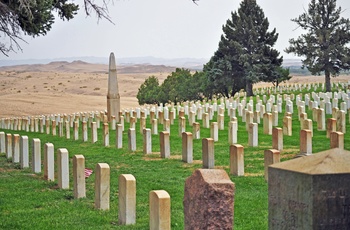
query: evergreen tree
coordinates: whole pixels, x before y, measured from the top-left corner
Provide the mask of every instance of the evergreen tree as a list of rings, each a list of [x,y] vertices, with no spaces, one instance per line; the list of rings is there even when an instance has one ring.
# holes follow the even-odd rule
[[[220,85],[221,89],[216,87],[216,90],[226,95],[233,94],[241,89],[245,88],[248,96],[253,95],[252,86],[259,81],[268,81],[271,75],[276,75],[277,67],[281,66],[283,58],[279,56],[279,52],[273,48],[278,36],[275,29],[269,32],[269,23],[262,10],[255,0],[243,0],[237,12],[231,13],[231,19],[227,20],[226,25],[223,26],[223,34],[219,43],[218,49],[214,55],[204,68],[210,81],[216,85]]]
[[[160,90],[159,82],[158,78],[154,76],[149,76],[145,81],[140,87],[138,90],[137,96],[138,102],[140,105],[147,104],[158,104],[159,102],[158,98],[158,94]]]
[[[192,76],[190,70],[182,68],[176,68],[175,72],[173,72],[169,75],[167,77],[161,85],[159,85],[159,81],[157,77],[153,76],[148,77],[138,90],[137,97],[138,101],[140,105],[147,104],[154,104],[174,102],[174,103],[181,102],[189,100],[195,101],[196,100],[201,100],[205,96],[204,92],[206,85],[205,81],[206,79],[204,72],[195,72]]]
[[[286,50],[287,53],[294,53],[300,56],[305,56],[303,63],[303,67],[306,67],[314,75],[318,75],[324,72],[325,78],[326,92],[331,91],[330,76],[337,76],[341,70],[350,70],[350,51],[348,47],[350,40],[350,20],[341,17],[341,7],[337,8],[336,5],[336,0],[311,0],[308,10],[297,18],[291,20],[295,22],[303,29],[307,31],[307,33],[300,36],[296,39],[290,39],[290,45]]]
[[[273,73],[269,75],[268,79],[267,79],[264,81],[271,82],[274,86],[278,87],[281,82],[285,82],[291,79],[293,77],[290,74],[290,70],[289,68],[277,67],[276,71]]]
[[[159,101],[163,103],[174,102],[175,104],[178,102],[182,102],[189,99],[190,97],[189,95],[191,91],[190,89],[192,76],[190,70],[182,68],[176,68],[175,72],[172,72],[164,81],[160,87],[161,89],[159,95]]]

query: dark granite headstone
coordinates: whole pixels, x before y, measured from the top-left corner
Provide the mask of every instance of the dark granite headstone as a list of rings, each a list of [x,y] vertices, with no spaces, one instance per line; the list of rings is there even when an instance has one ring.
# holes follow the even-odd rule
[[[350,229],[350,151],[338,149],[333,149],[322,152],[312,155],[298,158],[269,166],[268,178],[269,210],[268,226],[270,230],[275,229],[281,230],[286,229],[290,230],[297,229],[317,229],[321,230],[338,229]]]

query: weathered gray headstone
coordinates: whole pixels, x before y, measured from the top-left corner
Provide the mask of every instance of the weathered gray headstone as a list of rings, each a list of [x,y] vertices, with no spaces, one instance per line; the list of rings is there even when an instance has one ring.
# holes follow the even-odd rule
[[[269,196],[269,204],[268,227],[270,230],[299,229],[317,229],[321,230],[338,229],[349,229],[350,223],[350,168],[348,162],[350,162],[350,152],[345,150],[337,149],[332,149],[320,153],[275,164],[269,166],[268,192]]]

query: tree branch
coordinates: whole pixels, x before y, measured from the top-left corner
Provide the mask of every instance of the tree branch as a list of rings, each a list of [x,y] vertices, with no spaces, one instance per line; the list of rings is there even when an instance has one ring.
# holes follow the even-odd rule
[[[16,0],[2,1],[0,0],[0,38],[6,42],[0,41],[0,53],[6,56],[11,52],[16,52],[16,50],[22,51],[19,41],[27,42],[22,37],[22,32],[28,32],[27,28],[24,27],[30,25],[37,25],[37,22],[34,22],[38,17],[43,20],[48,20],[47,25],[45,21],[41,22],[43,26],[47,26],[47,28],[41,29],[44,31],[34,31],[33,35],[47,34],[45,33],[50,30],[51,20],[47,15],[40,15],[42,14],[51,12],[42,12],[38,11],[38,6],[42,6],[42,4],[51,4],[43,0]],[[97,1],[100,3],[96,5],[95,0],[83,0],[85,13],[88,17],[93,13],[95,13],[98,20],[105,19],[114,24],[109,15],[108,6],[111,2],[113,5],[113,0],[109,0]],[[69,20],[69,19],[73,18],[75,13],[78,9],[76,4],[69,3],[65,0],[57,0],[62,8],[57,8],[57,10],[62,10],[64,15],[60,18]],[[21,19],[25,21],[26,25],[23,26]],[[55,10],[55,6],[52,6],[51,11]]]
[[[108,4],[111,2],[108,0],[103,0],[103,2],[102,6],[100,6],[94,3],[94,0],[84,0],[84,4],[85,12],[87,16],[90,16],[92,12],[94,12],[99,20],[104,18],[105,19],[109,21],[110,23],[114,24],[114,23],[108,13]],[[113,4],[113,0],[112,0],[112,4]]]
[[[7,5],[0,2],[0,32],[2,32],[4,36],[9,38],[9,44],[0,43],[0,52],[4,54],[6,56],[8,56],[8,53],[12,51],[15,52],[15,48],[18,50],[22,50],[18,42],[17,43],[18,40],[25,41],[21,38],[20,33],[21,29],[17,21],[16,15]]]

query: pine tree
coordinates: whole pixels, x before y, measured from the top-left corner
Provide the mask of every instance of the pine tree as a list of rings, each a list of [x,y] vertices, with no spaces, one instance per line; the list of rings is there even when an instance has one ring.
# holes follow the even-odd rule
[[[231,13],[231,19],[227,20],[226,25],[223,26],[223,34],[219,43],[218,49],[204,69],[208,75],[208,79],[213,82],[221,82],[219,92],[225,95],[229,93],[233,94],[241,89],[245,89],[248,96],[253,95],[253,84],[262,81],[269,81],[271,74],[276,76],[277,68],[282,65],[283,58],[279,56],[279,52],[273,47],[278,37],[275,29],[269,32],[269,23],[262,10],[255,0],[243,0],[237,12]]]
[[[307,31],[307,33],[300,36],[296,39],[289,39],[290,45],[285,51],[288,53],[294,53],[300,56],[305,56],[303,63],[303,67],[306,67],[314,75],[319,75],[324,72],[325,76],[325,83],[327,92],[331,91],[330,76],[338,76],[341,70],[350,70],[350,51],[347,46],[350,41],[350,20],[341,17],[341,7],[337,8],[336,5],[336,0],[312,0],[307,11],[296,18],[291,20],[295,22],[303,29]]]
[[[158,104],[158,94],[160,90],[160,87],[158,78],[154,76],[149,76],[145,81],[140,87],[138,90],[137,96],[138,102],[140,105],[147,104]]]

